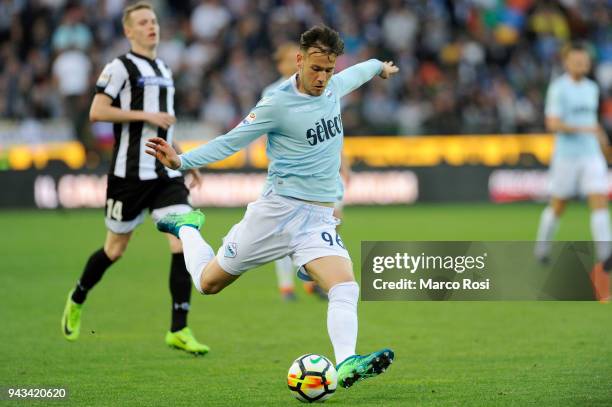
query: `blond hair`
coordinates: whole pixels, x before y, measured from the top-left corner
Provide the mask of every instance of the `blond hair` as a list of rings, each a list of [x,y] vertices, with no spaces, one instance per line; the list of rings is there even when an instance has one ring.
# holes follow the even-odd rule
[[[138,2],[131,5],[126,6],[123,11],[123,13],[122,22],[124,26],[127,25],[128,22],[130,18],[131,13],[138,10],[143,9],[148,9],[152,11],[154,11],[153,7],[150,3],[143,1],[138,1]]]
[[[279,45],[274,55],[274,60],[278,62],[279,61],[285,56],[285,54],[294,50],[297,52],[298,49],[299,51],[299,46],[297,43],[291,42],[286,42]]]

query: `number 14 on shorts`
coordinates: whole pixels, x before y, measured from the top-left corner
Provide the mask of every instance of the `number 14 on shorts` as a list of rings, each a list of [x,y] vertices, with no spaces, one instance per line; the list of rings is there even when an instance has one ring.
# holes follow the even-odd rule
[[[333,246],[334,242],[339,246],[344,249],[345,248],[342,240],[339,234],[335,233],[334,232],[335,238],[328,232],[322,232],[321,235],[322,240],[326,242],[329,246]]]
[[[110,219],[113,219],[118,221],[122,221],[122,209],[123,205],[122,201],[121,201],[110,199],[107,200],[106,211],[106,217]]]

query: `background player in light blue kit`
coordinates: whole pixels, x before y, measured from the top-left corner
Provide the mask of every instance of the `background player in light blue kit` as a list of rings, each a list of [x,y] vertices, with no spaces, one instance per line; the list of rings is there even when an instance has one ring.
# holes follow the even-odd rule
[[[298,72],[269,95],[263,98],[238,127],[205,145],[179,156],[170,145],[160,138],[150,139],[148,152],[168,167],[178,169],[196,168],[229,156],[264,134],[268,134],[267,153],[270,163],[265,191],[259,199],[249,205],[243,219],[230,230],[216,256],[211,248],[202,238],[198,230],[205,218],[198,210],[188,214],[167,216],[158,222],[158,228],[180,237],[184,247],[185,262],[197,289],[204,294],[215,294],[237,279],[245,271],[287,255],[323,288],[329,295],[327,323],[329,335],[334,349],[340,386],[349,387],[359,380],[381,374],[391,363],[395,354],[388,348],[362,356],[356,354],[358,285],[355,281],[349,254],[335,228],[337,223],[333,215],[333,204],[337,200],[343,133],[340,111],[340,98],[349,93],[377,75],[385,79],[399,71],[392,63],[372,59],[349,68],[333,76],[337,56],[343,53],[344,45],[337,32],[327,27],[317,26],[303,33],[300,39],[300,52],[297,56]]]
[[[565,209],[568,200],[577,195],[586,195],[591,209],[591,227],[592,237],[596,244],[595,248],[598,262],[591,275],[598,299],[604,299],[597,293],[606,286],[604,297],[609,297],[609,288],[608,275],[603,270],[601,263],[610,256],[610,244],[611,236],[607,197],[608,192],[607,165],[600,144],[607,148],[608,139],[598,120],[599,91],[596,83],[586,77],[591,67],[589,52],[580,44],[572,44],[563,56],[566,73],[552,82],[549,87],[546,100],[546,125],[548,130],[556,134],[555,149],[550,169],[551,187],[551,201],[542,214],[537,237],[536,257],[544,262],[548,259],[551,243],[558,226],[558,222]]]

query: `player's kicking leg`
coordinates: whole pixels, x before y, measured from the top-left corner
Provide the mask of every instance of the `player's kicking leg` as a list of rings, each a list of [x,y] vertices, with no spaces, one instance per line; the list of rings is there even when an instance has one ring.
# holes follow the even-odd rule
[[[308,262],[305,267],[309,274],[323,289],[327,291],[329,300],[327,321],[328,331],[334,350],[337,366],[339,385],[346,388],[350,387],[358,381],[379,375],[385,371],[393,361],[395,352],[386,348],[364,355],[357,355],[355,350],[358,330],[357,307],[359,292],[359,286],[355,281],[350,260],[340,256],[324,256]]]
[[[240,276],[225,272],[218,263],[212,248],[202,237],[199,231],[205,220],[204,214],[199,209],[185,214],[171,214],[165,216],[157,222],[157,227],[160,231],[174,235],[180,239],[183,247],[183,253],[187,270],[190,274],[195,287],[200,293],[209,295],[218,293]]]

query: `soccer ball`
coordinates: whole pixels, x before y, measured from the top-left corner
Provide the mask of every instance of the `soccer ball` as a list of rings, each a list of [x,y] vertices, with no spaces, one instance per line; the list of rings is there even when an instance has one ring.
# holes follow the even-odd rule
[[[307,354],[301,356],[295,360],[289,369],[288,374],[288,386],[291,392],[298,400],[311,403],[324,401],[332,396],[336,389],[337,385],[337,373],[333,364],[330,360],[323,356],[315,354]]]

